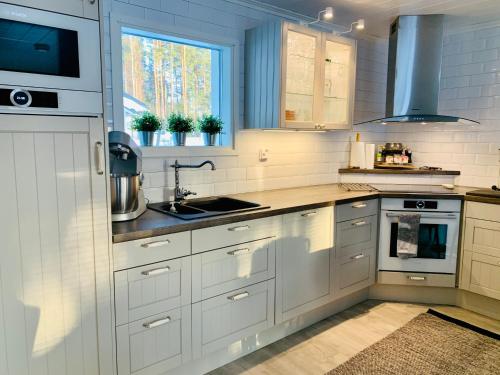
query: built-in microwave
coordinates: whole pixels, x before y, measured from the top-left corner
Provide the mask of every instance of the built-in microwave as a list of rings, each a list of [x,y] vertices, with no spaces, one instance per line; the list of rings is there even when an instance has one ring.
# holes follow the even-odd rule
[[[102,96],[100,42],[98,21],[13,5],[0,3],[0,112],[11,113],[90,114],[102,112]]]

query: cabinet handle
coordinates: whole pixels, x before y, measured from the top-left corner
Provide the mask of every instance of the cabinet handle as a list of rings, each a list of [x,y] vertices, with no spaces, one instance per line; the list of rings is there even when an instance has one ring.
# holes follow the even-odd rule
[[[164,266],[166,267],[157,268],[149,270],[143,271],[141,273],[142,275],[149,276],[157,275],[165,273],[171,270],[169,266]]]
[[[365,254],[359,254],[351,257],[352,260],[356,260],[361,259],[365,257]]]
[[[355,203],[357,204],[353,204],[352,207],[353,208],[364,208],[368,206],[364,203]]]
[[[315,211],[311,212],[301,214],[302,217],[311,217],[317,215],[317,212]]]
[[[232,255],[235,256],[245,254],[250,252],[250,248],[241,248],[243,249],[238,249],[231,251],[227,252],[228,255]]]
[[[359,222],[354,222],[350,225],[355,226],[363,226],[367,224],[367,222],[365,221],[357,221]]]
[[[232,231],[235,232],[240,231],[244,231],[250,229],[250,226],[248,225],[244,225],[242,226],[232,227],[228,228],[228,231]]]
[[[408,276],[408,279],[412,281],[425,281],[426,279],[426,277],[420,276]]]
[[[103,143],[99,141],[95,143],[95,149],[96,167],[96,171],[98,175],[103,175],[104,173],[104,164],[105,164],[104,160]]]
[[[166,316],[168,317],[163,318],[150,322],[145,323],[144,322],[143,327],[148,328],[148,329],[157,327],[168,323],[171,321],[171,317],[170,316]]]
[[[246,291],[232,296],[228,296],[227,298],[232,301],[237,301],[248,297],[249,296],[249,292]]]
[[[151,248],[158,247],[169,244],[170,242],[170,240],[166,239],[165,240],[157,241],[150,242],[141,244],[141,247],[146,248]]]

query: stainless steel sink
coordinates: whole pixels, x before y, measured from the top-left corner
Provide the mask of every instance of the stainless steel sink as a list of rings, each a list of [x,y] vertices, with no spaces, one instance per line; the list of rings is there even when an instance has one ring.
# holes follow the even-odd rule
[[[172,210],[172,202],[165,202],[149,204],[148,207],[153,210],[163,213],[185,220],[191,220],[227,214],[244,212],[267,208],[270,206],[263,206],[257,203],[226,197],[211,197],[207,198],[204,198],[188,200],[178,203],[174,203],[175,210]]]

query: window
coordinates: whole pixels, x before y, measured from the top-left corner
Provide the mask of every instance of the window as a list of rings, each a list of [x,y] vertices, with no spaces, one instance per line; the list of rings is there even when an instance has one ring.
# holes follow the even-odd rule
[[[165,121],[171,113],[182,113],[196,120],[204,114],[213,114],[221,117],[225,125],[224,133],[219,140],[220,146],[230,146],[233,107],[231,84],[232,80],[232,50],[230,46],[219,45],[123,27],[121,31],[122,61],[122,93],[124,130],[136,138],[137,136],[130,128],[133,117],[145,111],[150,111]],[[194,133],[187,136],[186,146],[203,146],[202,134]],[[162,131],[156,142],[156,146],[172,146],[171,136],[167,131]]]

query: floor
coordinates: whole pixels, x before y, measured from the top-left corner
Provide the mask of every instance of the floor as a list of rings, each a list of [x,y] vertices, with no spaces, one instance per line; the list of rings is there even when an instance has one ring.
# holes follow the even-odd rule
[[[346,361],[360,351],[383,338],[421,313],[426,312],[429,306],[416,304],[385,302],[369,300],[344,311],[240,359],[210,373],[210,375],[265,375],[322,374]],[[485,317],[456,307],[439,307],[435,309],[488,329],[500,332],[500,322]]]

